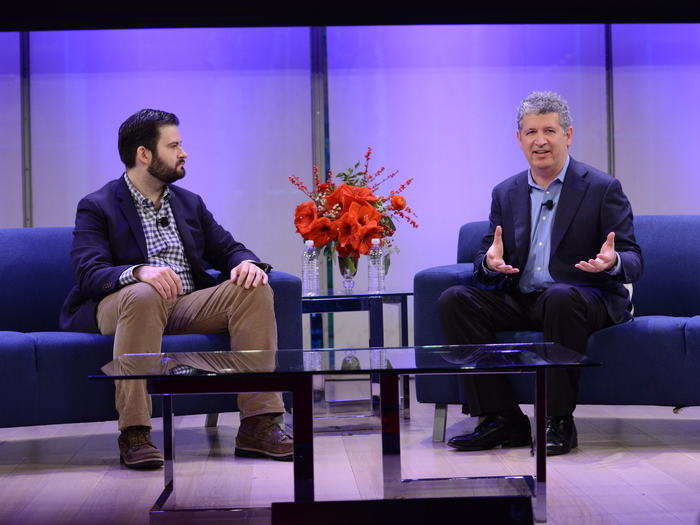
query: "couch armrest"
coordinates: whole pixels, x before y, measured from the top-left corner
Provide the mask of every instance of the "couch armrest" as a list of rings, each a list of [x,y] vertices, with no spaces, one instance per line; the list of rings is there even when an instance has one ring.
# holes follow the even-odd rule
[[[273,288],[275,299],[275,310],[278,333],[279,349],[292,349],[303,348],[302,337],[301,281],[299,277],[283,272],[272,270],[269,275],[269,285]]]
[[[440,326],[437,303],[440,296],[445,290],[454,285],[474,285],[473,263],[462,263],[451,265],[435,267],[420,271],[414,278],[414,337],[416,345],[444,344],[444,340]]]

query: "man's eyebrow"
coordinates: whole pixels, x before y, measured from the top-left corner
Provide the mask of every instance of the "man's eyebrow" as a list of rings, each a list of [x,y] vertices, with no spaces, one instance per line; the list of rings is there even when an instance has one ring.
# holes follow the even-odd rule
[[[167,144],[168,146],[177,145],[182,143],[182,141],[173,141]]]

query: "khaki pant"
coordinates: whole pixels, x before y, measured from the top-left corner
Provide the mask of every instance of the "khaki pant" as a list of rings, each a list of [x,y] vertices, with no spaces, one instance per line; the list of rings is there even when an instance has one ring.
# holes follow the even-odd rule
[[[160,353],[162,334],[209,333],[230,333],[230,345],[239,370],[274,371],[277,342],[273,292],[268,284],[246,290],[228,281],[213,287],[196,291],[173,300],[165,300],[147,282],[129,285],[106,297],[99,303],[97,311],[98,326],[102,334],[114,336],[114,359],[126,353]],[[136,425],[149,426],[152,409],[144,380],[116,380],[116,408],[119,414],[119,430]],[[238,394],[238,403],[242,418],[267,413],[282,413],[284,409],[280,393]],[[234,352],[237,350],[270,350],[258,353]]]

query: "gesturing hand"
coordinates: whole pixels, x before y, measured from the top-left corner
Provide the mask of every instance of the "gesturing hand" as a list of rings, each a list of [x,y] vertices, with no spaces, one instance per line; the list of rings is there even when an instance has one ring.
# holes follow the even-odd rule
[[[500,225],[495,228],[493,241],[486,254],[485,263],[488,268],[499,273],[508,274],[518,273],[519,269],[506,264],[503,258],[503,252],[502,229]]]
[[[231,270],[230,280],[238,286],[242,286],[246,289],[251,287],[256,287],[260,284],[264,285],[268,283],[268,276],[263,270],[251,262],[249,261],[244,261]]]
[[[147,283],[153,287],[163,298],[171,300],[184,293],[181,280],[177,273],[173,271],[170,267],[152,266],[145,265],[137,267],[133,272],[133,276],[140,281]]]
[[[610,232],[607,237],[595,259],[590,259],[587,261],[581,261],[573,266],[583,271],[593,273],[603,272],[612,268],[617,264],[617,255],[614,244],[615,234],[614,232]]]

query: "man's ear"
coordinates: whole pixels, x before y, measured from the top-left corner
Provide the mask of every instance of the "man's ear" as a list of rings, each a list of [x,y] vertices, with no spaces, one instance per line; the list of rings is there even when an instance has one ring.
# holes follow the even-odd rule
[[[139,146],[136,151],[136,158],[140,163],[145,165],[149,165],[152,159],[152,152],[143,146]]]

